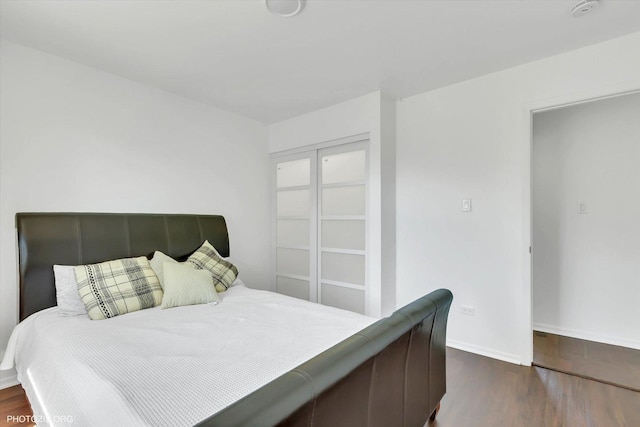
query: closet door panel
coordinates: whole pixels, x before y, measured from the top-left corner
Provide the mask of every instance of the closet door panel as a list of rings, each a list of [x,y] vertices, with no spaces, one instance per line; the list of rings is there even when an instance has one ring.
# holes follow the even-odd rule
[[[316,204],[317,195],[316,186],[316,156],[303,154],[272,160],[275,185],[273,189],[274,205],[273,211],[274,219],[272,232],[273,239],[272,254],[273,270],[272,283],[277,292],[298,298],[316,301],[317,288],[315,284],[316,270],[317,251],[315,249],[317,239],[316,234],[317,209]]]
[[[366,232],[364,220],[322,220],[322,227],[321,246],[324,248],[350,249],[357,250],[365,250],[365,234]]]
[[[364,215],[366,211],[366,189],[365,185],[354,185],[352,186],[322,188],[322,215],[326,216],[339,215]]]
[[[309,281],[300,280],[287,277],[278,276],[276,280],[277,280],[277,288],[279,293],[293,297],[305,300],[310,300],[310,290]]]
[[[311,158],[303,158],[296,160],[282,162],[277,165],[276,180],[277,188],[283,188],[301,186],[309,186],[311,181]]]
[[[291,216],[300,217],[309,217],[309,211],[311,198],[310,189],[301,189],[303,190],[278,191],[277,196],[277,217],[284,217]]]
[[[321,262],[321,280],[327,280],[359,285],[364,286],[365,282],[365,259],[364,255],[356,255],[340,253],[323,252]]]
[[[323,184],[332,184],[357,181],[364,181],[366,178],[366,152],[363,150],[350,151],[334,154],[329,154],[322,156],[322,175],[321,179]]]
[[[277,220],[277,231],[276,237],[278,246],[293,246],[300,247],[298,246],[309,247],[310,243],[310,222],[308,219],[298,220],[286,220]]]
[[[310,263],[309,250],[304,250],[281,248],[277,248],[276,254],[277,262],[277,274],[287,274],[308,277],[310,272]]]
[[[321,300],[322,304],[348,310],[363,314],[365,313],[365,298],[364,291],[360,290],[336,286],[323,283],[321,286]]]

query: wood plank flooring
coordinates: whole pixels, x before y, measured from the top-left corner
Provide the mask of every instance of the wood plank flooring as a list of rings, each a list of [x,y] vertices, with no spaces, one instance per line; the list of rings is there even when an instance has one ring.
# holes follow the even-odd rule
[[[24,392],[21,386],[17,385],[12,387],[0,390],[0,426],[14,427],[21,426],[35,426],[35,424],[31,422],[30,418],[32,414],[31,408]]]
[[[585,377],[637,391],[640,391],[640,350],[633,349],[546,333],[534,331],[534,352],[533,363],[537,366]]]
[[[640,393],[594,381],[537,367],[524,367],[449,348],[447,352],[447,391],[435,422],[428,424],[432,427],[640,427]],[[20,385],[0,391],[0,426],[32,426],[33,424],[7,423],[7,415],[30,414],[29,406]]]
[[[432,427],[491,427],[498,426],[549,427],[640,427],[640,393],[598,382],[542,368],[520,366],[448,348],[447,353],[447,393],[443,399],[440,411]]]

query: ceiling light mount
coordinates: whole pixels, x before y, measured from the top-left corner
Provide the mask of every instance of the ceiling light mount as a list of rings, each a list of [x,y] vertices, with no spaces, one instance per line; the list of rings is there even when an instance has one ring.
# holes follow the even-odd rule
[[[570,15],[573,17],[580,17],[585,15],[597,8],[599,4],[599,0],[580,0],[571,8]]]
[[[265,4],[268,10],[273,14],[277,16],[284,17],[292,17],[299,14],[303,9],[307,0],[265,0]]]

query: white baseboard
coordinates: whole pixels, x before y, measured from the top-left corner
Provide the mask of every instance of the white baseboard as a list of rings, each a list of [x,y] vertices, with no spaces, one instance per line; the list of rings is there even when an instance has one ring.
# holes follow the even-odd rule
[[[11,375],[6,377],[0,378],[0,389],[4,389],[10,387],[20,384],[20,383],[17,379],[17,378],[16,374]]]
[[[521,359],[519,355],[507,353],[488,348],[466,343],[457,340],[447,339],[447,346],[455,348],[464,351],[499,360],[511,363],[521,365]]]
[[[533,323],[533,330],[559,335],[585,340],[598,342],[612,345],[625,347],[640,350],[640,341],[613,336],[593,333],[588,331],[565,328],[539,323]]]

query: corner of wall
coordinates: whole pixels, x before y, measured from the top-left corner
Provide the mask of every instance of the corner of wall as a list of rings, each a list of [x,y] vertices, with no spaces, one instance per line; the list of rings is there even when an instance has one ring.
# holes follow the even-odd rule
[[[396,249],[396,99],[381,92],[380,97],[380,134],[381,156],[381,205],[382,215],[381,222],[382,252],[389,255],[383,257],[381,277],[382,283],[382,315],[390,315],[396,308],[397,302],[396,270],[397,258]]]

